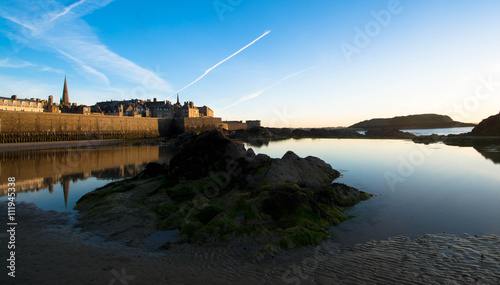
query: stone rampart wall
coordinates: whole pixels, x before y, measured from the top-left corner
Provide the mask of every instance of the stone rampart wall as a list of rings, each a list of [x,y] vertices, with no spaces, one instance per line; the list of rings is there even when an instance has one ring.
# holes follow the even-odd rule
[[[173,119],[123,117],[99,115],[61,114],[6,111],[0,111],[0,142],[5,143],[27,142],[50,141],[73,140],[139,138],[156,137],[166,135],[174,131],[174,123]]]

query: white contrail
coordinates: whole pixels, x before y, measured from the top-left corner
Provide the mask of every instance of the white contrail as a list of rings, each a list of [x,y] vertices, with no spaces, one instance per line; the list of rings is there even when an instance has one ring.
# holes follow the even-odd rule
[[[237,101],[219,110],[216,111],[221,111],[225,110],[245,101],[255,98],[259,96],[266,91],[278,85],[282,82],[288,79],[296,76],[315,68],[314,66],[308,68],[298,72],[292,74],[285,77],[281,79],[275,83],[261,90],[245,96],[240,97]]]
[[[50,23],[60,17],[66,14],[70,11],[75,7],[79,5],[80,5],[86,1],[87,0],[81,0],[65,8],[64,11],[59,14],[58,14],[52,18],[52,19],[47,22]]]
[[[206,70],[205,73],[195,80],[186,86],[179,90],[174,93],[174,94],[182,91],[194,84],[200,80],[205,76],[211,71],[223,63],[241,52],[252,45],[259,40],[271,32],[270,30],[268,31],[267,31],[263,34],[242,48],[228,57],[218,63],[212,67]]]

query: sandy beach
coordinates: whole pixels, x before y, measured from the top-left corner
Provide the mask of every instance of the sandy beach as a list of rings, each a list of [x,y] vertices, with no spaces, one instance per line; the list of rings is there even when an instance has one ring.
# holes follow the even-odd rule
[[[237,284],[500,284],[500,236],[477,236],[441,234],[431,234],[412,239],[403,236],[347,247],[330,241],[315,247],[302,248],[258,255],[255,246],[222,247],[200,246],[185,244],[172,245],[168,250],[149,251],[143,247],[131,247],[115,242],[101,242],[92,234],[73,227],[74,219],[72,214],[41,210],[35,204],[22,202],[16,205],[16,267],[15,278],[7,276],[6,260],[0,272],[0,284]],[[6,233],[7,202],[0,202],[2,230],[0,237],[2,260],[8,258],[7,242],[9,237]]]

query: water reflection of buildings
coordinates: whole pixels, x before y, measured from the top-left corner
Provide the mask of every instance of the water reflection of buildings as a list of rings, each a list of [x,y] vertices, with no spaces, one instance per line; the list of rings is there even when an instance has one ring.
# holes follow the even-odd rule
[[[54,190],[54,185],[61,184],[66,205],[68,201],[70,186],[71,182],[75,182],[93,177],[100,179],[118,179],[134,176],[144,169],[147,162],[166,162],[171,158],[170,152],[167,148],[155,146],[138,146],[136,147],[126,147],[91,149],[68,149],[46,150],[37,150],[0,153],[0,176],[1,182],[7,182],[8,177],[16,177],[16,192],[38,191],[46,189],[52,194]],[[0,183],[0,195],[7,195],[7,183]]]

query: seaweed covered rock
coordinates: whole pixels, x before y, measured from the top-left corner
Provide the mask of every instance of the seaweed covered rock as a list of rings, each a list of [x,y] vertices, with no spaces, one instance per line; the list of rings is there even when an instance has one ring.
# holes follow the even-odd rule
[[[342,210],[370,197],[370,195],[343,184],[331,183],[340,174],[321,159],[314,157],[301,158],[289,150],[281,159],[275,159],[263,154],[255,155],[252,149],[246,150],[242,145],[229,140],[216,130],[198,134],[192,133],[179,136],[176,141],[179,151],[172,159],[169,165],[149,164],[145,171],[133,178],[112,183],[85,195],[77,202],[76,209],[80,211],[78,226],[94,231],[111,239],[127,241],[131,244],[141,244],[136,242],[156,231],[178,230],[185,241],[203,244],[246,242],[278,245],[284,248],[316,244],[329,238],[328,226],[336,225],[349,217],[343,215]]]

